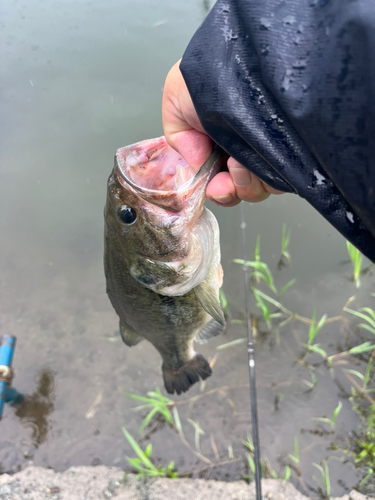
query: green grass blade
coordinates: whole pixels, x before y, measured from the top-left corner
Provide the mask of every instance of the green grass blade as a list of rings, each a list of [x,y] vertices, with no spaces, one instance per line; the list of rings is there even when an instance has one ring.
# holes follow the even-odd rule
[[[365,389],[370,380],[372,368],[373,360],[371,357],[367,365],[366,370],[365,376],[363,382],[363,388]],[[375,413],[373,416],[374,420],[375,418]]]
[[[140,434],[148,424],[154,416],[159,411],[157,407],[156,409],[155,406],[147,415],[143,420],[137,432],[137,434]]]
[[[173,400],[169,399],[170,398],[165,397],[161,394],[160,389],[157,387],[155,391],[151,391],[147,393],[150,396],[166,404],[172,404],[174,403]]]
[[[141,396],[129,393],[125,393],[125,395],[133,399],[134,399],[145,402],[150,403],[148,404],[153,403],[153,399],[146,397]]]
[[[375,321],[375,311],[368,307],[364,307],[359,310],[367,312],[370,316],[371,316],[374,321]]]
[[[157,470],[156,468],[151,462],[145,454],[138,444],[125,428],[126,427],[122,427],[122,430],[129,443],[144,465],[148,467],[149,469],[153,470]]]
[[[280,297],[284,294],[286,290],[292,286],[296,281],[296,279],[293,279],[291,280],[285,285],[281,289],[279,293],[279,297]]]
[[[316,310],[314,306],[313,310],[310,327],[309,329],[308,344],[308,345],[312,344],[317,332],[315,330],[315,324]]]
[[[254,258],[256,261],[260,261],[260,235],[257,235],[255,251],[254,252]]]
[[[173,413],[175,424],[177,430],[182,437],[184,437],[184,435],[181,422],[178,411],[176,406],[174,406],[172,411]]]
[[[250,454],[248,453],[247,452],[247,457],[250,468],[253,474],[255,474],[256,469],[254,460]]]
[[[352,348],[348,351],[351,354],[358,354],[362,353],[375,349],[375,345],[372,345],[370,341],[368,341],[358,346],[356,346]]]
[[[321,355],[324,358],[328,357],[327,356],[327,355],[326,351],[325,351],[319,347],[319,344],[310,345],[306,344],[301,344],[304,346],[310,351],[314,352]]]
[[[358,324],[357,326],[367,330],[368,331],[375,335],[375,328],[374,328],[369,325],[362,323]]]
[[[330,483],[329,468],[327,463],[324,464],[325,474],[325,485],[327,494],[329,497],[331,490]]]
[[[289,466],[287,464],[285,467],[285,472],[282,478],[284,481],[288,481],[290,478],[291,474],[291,470]]]
[[[247,439],[243,441],[243,443],[247,449],[248,448],[251,452],[254,452],[254,447],[251,435],[249,433],[247,436]]]
[[[240,338],[224,344],[222,344],[216,347],[217,350],[223,350],[233,346],[236,345],[246,342],[248,340],[245,338]]]
[[[374,321],[368,316],[362,313],[353,310],[348,308],[344,308],[345,311],[362,319],[368,322],[372,326],[375,328],[375,321]]]
[[[316,328],[318,332],[321,328],[322,328],[325,323],[325,322],[327,318],[327,314],[324,314],[318,323]]]
[[[342,406],[343,406],[341,401],[339,401],[338,405],[334,411],[332,416],[332,420],[334,423],[336,419],[340,412],[342,408]]]
[[[365,376],[359,372],[354,370],[348,369],[344,369],[343,371],[350,373],[358,377],[363,383],[365,379]]]
[[[277,307],[284,312],[289,315],[293,315],[293,313],[284,307],[281,303],[265,294],[261,291],[259,289],[253,288],[252,287],[253,293],[255,290],[258,295]]]
[[[289,245],[290,241],[290,231],[287,230],[287,227],[285,223],[284,222],[282,229],[282,236],[281,251],[281,255],[284,255]]]
[[[226,297],[222,288],[220,288],[219,291],[219,300],[223,310],[225,311],[223,312],[228,312],[228,310],[229,306],[227,297]]]

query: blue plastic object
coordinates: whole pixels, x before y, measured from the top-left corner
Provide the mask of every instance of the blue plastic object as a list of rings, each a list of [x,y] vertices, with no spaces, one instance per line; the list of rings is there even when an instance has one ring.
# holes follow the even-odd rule
[[[6,402],[14,402],[20,394],[9,387],[12,379],[12,370],[11,368],[16,340],[17,339],[13,336],[5,334],[0,338],[0,420],[2,416],[4,404]]]

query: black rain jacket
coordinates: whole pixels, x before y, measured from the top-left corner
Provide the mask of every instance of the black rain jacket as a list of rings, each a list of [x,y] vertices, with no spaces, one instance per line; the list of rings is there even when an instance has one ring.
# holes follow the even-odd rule
[[[226,151],[270,186],[286,192],[296,193],[305,199],[366,256],[375,263],[375,0],[219,0],[192,39],[183,57],[180,68],[205,131]]]

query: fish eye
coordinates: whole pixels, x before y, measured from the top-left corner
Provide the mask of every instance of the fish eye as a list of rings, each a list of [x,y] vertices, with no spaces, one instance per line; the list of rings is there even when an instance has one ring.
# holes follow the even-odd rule
[[[122,205],[118,210],[118,216],[119,218],[124,224],[129,225],[133,224],[136,221],[137,217],[136,211],[132,208],[126,205]]]

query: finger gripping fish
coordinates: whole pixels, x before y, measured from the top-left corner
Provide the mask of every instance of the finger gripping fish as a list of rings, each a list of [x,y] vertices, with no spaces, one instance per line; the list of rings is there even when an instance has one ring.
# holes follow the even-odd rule
[[[225,326],[225,320],[218,296],[223,276],[220,260],[219,229],[215,216],[204,206],[206,185],[223,165],[223,154],[219,147],[215,146],[212,154],[205,164],[196,172],[166,142],[164,137],[144,141],[119,149],[116,154],[114,168],[108,180],[107,199],[105,210],[105,244],[104,263],[108,295],[114,308],[120,319],[120,333],[125,344],[132,347],[145,338],[152,343],[163,358],[162,370],[166,389],[171,394],[185,392],[196,382],[211,375],[211,367],[205,358],[193,349],[194,339],[202,342],[221,333]]]

